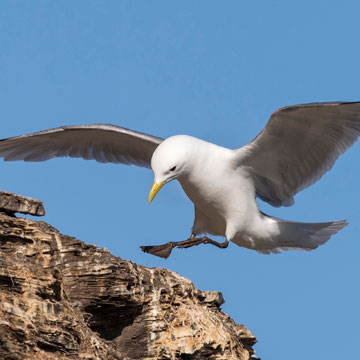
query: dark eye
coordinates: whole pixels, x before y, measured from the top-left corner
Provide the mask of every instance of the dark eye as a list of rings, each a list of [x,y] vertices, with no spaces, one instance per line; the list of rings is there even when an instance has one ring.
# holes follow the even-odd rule
[[[172,172],[176,170],[176,166],[173,166],[170,170],[170,172]]]

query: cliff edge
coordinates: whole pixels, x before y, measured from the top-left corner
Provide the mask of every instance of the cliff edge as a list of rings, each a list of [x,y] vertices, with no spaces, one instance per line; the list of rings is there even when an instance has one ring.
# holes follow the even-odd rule
[[[48,223],[14,216],[18,212],[41,216],[45,211],[40,201],[5,192],[0,193],[0,358],[12,360],[29,359],[107,359],[232,359],[236,360],[255,359],[253,347],[257,340],[246,327],[236,323],[220,309],[223,299],[220,292],[197,290],[192,282],[174,272],[161,268],[148,268],[114,256],[106,249],[101,249],[60,233]]]

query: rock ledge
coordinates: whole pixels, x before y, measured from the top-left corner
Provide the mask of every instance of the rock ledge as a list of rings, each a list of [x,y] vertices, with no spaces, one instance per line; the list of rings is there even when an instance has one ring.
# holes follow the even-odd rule
[[[0,212],[4,212],[10,215],[12,215],[17,212],[25,214],[28,214],[36,216],[45,216],[45,209],[42,202],[38,200],[28,197],[23,196],[8,192],[0,191]]]
[[[161,268],[149,268],[115,257],[107,250],[86,244],[74,238],[60,234],[55,228],[44,222],[9,216],[15,207],[4,208],[9,202],[9,193],[0,192],[0,201],[6,213],[0,211],[0,358],[12,360],[29,359],[108,359],[224,359],[243,360],[253,358],[256,339],[246,327],[238,324],[219,309],[224,300],[220,292],[197,290],[192,282],[174,272]]]

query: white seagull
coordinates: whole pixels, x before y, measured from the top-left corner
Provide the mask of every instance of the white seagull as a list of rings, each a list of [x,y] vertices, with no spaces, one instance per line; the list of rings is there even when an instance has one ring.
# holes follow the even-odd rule
[[[195,207],[195,216],[191,236],[188,240],[168,243],[163,245],[141,247],[144,251],[166,258],[174,247],[188,247],[202,243],[209,243],[225,249],[230,241],[240,246],[267,254],[293,249],[312,250],[324,243],[334,234],[347,225],[346,220],[323,223],[306,223],[283,220],[265,214],[259,210],[256,196],[276,207],[294,205],[293,196],[318,180],[332,167],[338,157],[354,144],[360,134],[360,102],[329,102],[298,105],[281,108],[273,113],[264,129],[253,141],[238,149],[232,150],[186,135],[177,135],[164,139],[113,125],[101,124],[59,127],[30,134],[0,140],[0,156],[6,160],[43,161],[57,157],[78,157],[88,160],[143,166],[153,170],[154,182],[149,195],[149,204],[164,184],[177,179]],[[205,236],[195,237],[201,234],[225,236],[225,242],[219,243]]]

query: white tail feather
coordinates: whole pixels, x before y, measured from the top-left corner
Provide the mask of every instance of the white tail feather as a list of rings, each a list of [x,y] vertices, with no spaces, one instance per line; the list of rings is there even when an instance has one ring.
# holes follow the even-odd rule
[[[261,248],[256,250],[261,253],[267,254],[276,253],[287,250],[295,250],[295,249],[308,251],[312,250],[325,243],[332,236],[349,224],[346,220],[323,223],[305,223],[288,221],[272,217],[269,217],[276,221],[279,231],[278,235],[273,238],[268,247],[263,243]]]

